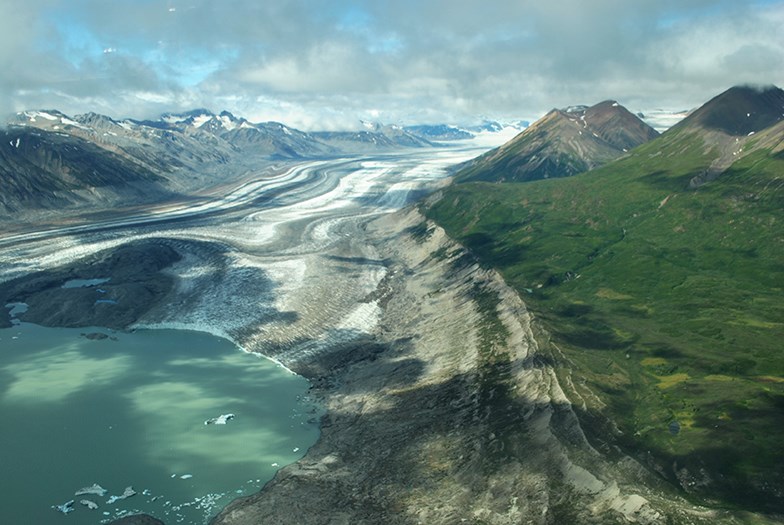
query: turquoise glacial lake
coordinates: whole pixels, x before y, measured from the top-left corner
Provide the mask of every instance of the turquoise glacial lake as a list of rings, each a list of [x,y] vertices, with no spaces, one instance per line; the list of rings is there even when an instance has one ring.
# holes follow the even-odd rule
[[[130,513],[147,512],[168,524],[204,524],[232,499],[258,491],[280,467],[298,460],[317,439],[319,411],[306,398],[308,381],[267,360],[241,351],[231,342],[205,333],[176,330],[143,330],[127,333],[95,329],[52,329],[24,323],[0,331],[0,467],[3,479],[0,501],[4,523],[93,525],[107,522]],[[105,495],[74,496],[75,491],[96,483],[108,490]],[[110,495],[121,495],[129,485],[137,494],[109,504]],[[205,424],[206,420],[225,414],[235,414],[226,424]],[[51,507],[75,500],[73,513],[64,514]],[[81,335],[95,331],[110,337],[94,341]],[[81,499],[92,500],[99,508],[91,510],[79,503]]]

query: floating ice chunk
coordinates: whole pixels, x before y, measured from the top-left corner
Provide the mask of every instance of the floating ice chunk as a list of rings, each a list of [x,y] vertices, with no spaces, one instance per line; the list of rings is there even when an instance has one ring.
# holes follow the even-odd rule
[[[220,425],[224,425],[236,416],[232,413],[227,414],[223,414],[217,417],[211,418],[204,422],[205,425],[215,424]]]
[[[118,496],[112,496],[107,500],[107,504],[111,504],[117,501],[126,499],[136,494],[136,491],[131,487],[133,486],[129,486],[125,488],[125,489],[122,495]]]
[[[79,503],[85,506],[90,510],[94,510],[98,508],[98,504],[90,500],[85,499],[81,499]]]
[[[96,483],[92,484],[94,485],[88,487],[84,487],[75,492],[74,496],[89,495],[94,495],[103,496],[109,491]]]
[[[29,306],[27,303],[19,302],[9,303],[4,306],[10,309],[8,313],[11,318],[15,318],[19,314],[25,313],[28,310]]]
[[[294,453],[295,451],[295,453],[299,451],[300,449],[299,447],[295,447],[293,450]]]
[[[280,465],[277,463],[272,463],[271,466],[273,467],[277,467]]]
[[[70,500],[60,505],[56,505],[52,506],[52,508],[64,514],[67,514],[74,511],[73,506],[75,502],[74,500]]]
[[[193,475],[191,474],[184,474],[180,476],[180,479],[189,479],[193,477]]]

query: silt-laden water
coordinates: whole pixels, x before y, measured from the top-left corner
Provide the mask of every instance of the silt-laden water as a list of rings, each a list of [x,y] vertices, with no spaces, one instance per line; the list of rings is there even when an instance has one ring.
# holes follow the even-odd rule
[[[55,329],[23,324],[0,331],[0,472],[3,480],[0,501],[4,523],[64,523],[73,525],[102,523],[130,512],[147,512],[169,523],[203,523],[235,497],[257,491],[282,466],[299,459],[318,436],[317,414],[313,406],[304,401],[308,382],[269,361],[240,351],[231,342],[204,333],[176,330],[142,330],[131,333],[117,333],[99,329]],[[74,496],[74,491],[96,483],[109,490],[105,496]],[[236,416],[225,425],[205,425],[205,420],[230,412]],[[120,495],[128,485],[139,493],[134,496],[108,505],[110,495]],[[75,510],[65,516],[50,507],[75,499]],[[96,341],[79,334],[101,332],[111,337]],[[100,506],[92,511],[79,504],[80,499],[90,499]]]

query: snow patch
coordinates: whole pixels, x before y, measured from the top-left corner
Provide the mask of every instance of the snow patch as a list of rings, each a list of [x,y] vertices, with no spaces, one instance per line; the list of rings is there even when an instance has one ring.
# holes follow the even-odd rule
[[[85,130],[89,130],[91,129],[81,124],[66,117],[61,117],[60,120],[62,124],[79,128]]]
[[[219,117],[219,118],[221,122],[223,129],[224,127],[227,131],[231,131],[237,127],[236,121],[235,123],[229,116],[223,115]]]
[[[194,127],[200,128],[202,126],[207,122],[212,119],[212,115],[202,114],[201,115],[194,117],[193,122]]]
[[[350,333],[370,333],[378,323],[381,313],[381,309],[376,301],[361,304],[343,318],[336,328]]]
[[[59,118],[49,113],[41,111],[27,111],[23,113],[29,120],[31,122],[36,122],[36,118],[41,118],[52,121],[57,121]]]
[[[177,115],[165,115],[160,119],[169,124],[176,124],[184,121],[188,119],[185,117]]]

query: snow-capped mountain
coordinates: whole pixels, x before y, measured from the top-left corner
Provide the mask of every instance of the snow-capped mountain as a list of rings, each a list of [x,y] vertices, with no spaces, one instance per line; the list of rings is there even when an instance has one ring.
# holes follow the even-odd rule
[[[278,160],[331,157],[348,152],[370,152],[412,147],[431,147],[432,143],[397,126],[368,123],[363,130],[355,132],[306,133],[277,122],[254,123],[225,111],[215,114],[205,108],[181,113],[166,113],[153,120],[116,119],[95,113],[70,116],[55,110],[24,111],[15,115],[0,132],[0,177],[4,182],[0,205],[0,215],[10,215],[25,210],[57,209],[86,204],[94,205],[96,209],[156,201],[178,194],[196,192]]]
[[[404,128],[407,132],[430,141],[443,141],[464,140],[473,138],[475,134],[463,129],[454,126],[443,124],[437,124],[435,125],[424,125],[408,126]]]
[[[394,125],[386,125],[376,122],[360,121],[363,129],[356,131],[340,131],[311,133],[317,140],[343,151],[359,152],[383,149],[433,147],[432,143],[426,139],[409,132],[405,128]]]

